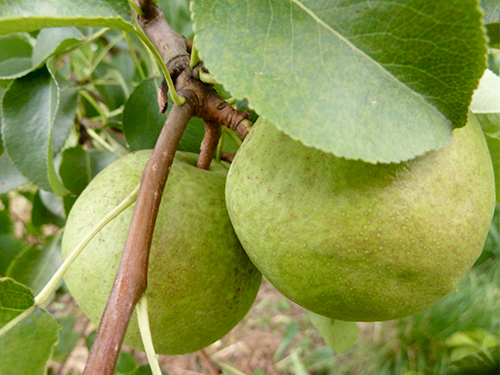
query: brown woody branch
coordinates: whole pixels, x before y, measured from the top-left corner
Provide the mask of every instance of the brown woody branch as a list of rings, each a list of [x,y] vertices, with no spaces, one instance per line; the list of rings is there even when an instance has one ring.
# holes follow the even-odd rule
[[[114,374],[117,359],[130,318],[138,301],[146,289],[149,252],[158,210],[166,181],[171,167],[177,146],[190,118],[193,113],[193,107],[188,102],[182,106],[174,105],[157,142],[155,149],[142,174],[141,185],[117,275],[97,332],[96,339],[92,348],[83,375],[108,374]]]
[[[178,144],[191,116],[202,117],[207,125],[207,133],[202,145],[200,166],[207,169],[213,156],[214,147],[220,136],[220,124],[235,130],[241,137],[245,136],[251,124],[248,120],[248,114],[239,112],[227,104],[218,94],[214,88],[201,82],[189,67],[188,45],[185,39],[170,28],[162,13],[151,0],[135,0],[144,12],[142,16],[136,16],[139,23],[160,53],[175,84],[178,94],[186,98],[186,102],[183,106],[174,105],[167,119],[151,157],[142,174],[141,185],[117,275],[97,332],[96,338],[84,371],[84,375],[113,375],[116,364],[130,318],[138,301],[146,289],[149,253],[157,214],[164,188]]]
[[[213,122],[206,120],[204,121],[205,127],[205,135],[202,143],[201,150],[198,160],[197,167],[203,169],[208,170],[211,162],[215,153],[222,132],[221,125],[217,122]]]

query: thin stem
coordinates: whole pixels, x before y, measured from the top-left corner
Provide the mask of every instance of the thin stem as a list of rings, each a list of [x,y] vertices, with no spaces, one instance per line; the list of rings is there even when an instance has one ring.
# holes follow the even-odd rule
[[[193,70],[200,61],[200,60],[197,47],[195,42],[193,42],[192,48],[191,50],[190,65],[189,65],[191,70]]]
[[[242,142],[243,142],[241,138],[236,134],[236,132],[225,127],[223,128],[226,134],[236,143],[240,146],[241,146]]]
[[[138,302],[136,307],[138,322],[139,327],[142,340],[146,355],[153,375],[162,375],[161,369],[158,360],[153,344],[148,314],[147,296],[143,295]]]
[[[6,333],[16,325],[26,318],[29,315],[36,309],[37,305],[35,304],[25,310],[18,315],[13,319],[8,322],[7,324],[0,328],[0,337]]]
[[[104,125],[105,124],[106,124],[108,120],[108,117],[97,102],[88,91],[84,90],[80,90],[79,92],[81,96],[85,98],[99,114]]]
[[[178,95],[176,91],[175,86],[173,82],[169,72],[160,54],[154,45],[149,39],[139,25],[137,25],[136,30],[136,34],[141,40],[148,48],[153,54],[156,60],[160,67],[165,78],[171,95],[172,101],[176,104],[180,106],[184,104],[186,100]],[[135,23],[136,22],[134,18]]]
[[[92,64],[87,73],[87,76],[90,77],[94,71],[106,56],[109,51],[121,40],[125,37],[121,34],[107,44],[103,51],[95,58]]]
[[[35,298],[35,303],[39,305],[44,306],[48,301],[50,297],[57,287],[67,270],[78,256],[95,236],[98,233],[111,221],[128,207],[135,202],[139,189],[138,185],[128,196],[93,227],[91,231],[84,236],[80,242],[65,260],[39,294]]]
[[[135,65],[138,71],[141,78],[141,80],[145,80],[146,76],[142,67],[140,61],[134,48],[130,36],[126,31],[125,34],[126,41],[129,47],[129,49]]]
[[[115,152],[115,149],[110,145],[98,134],[91,128],[86,128],[88,134],[101,145],[107,150],[111,152]]]
[[[198,356],[205,362],[211,375],[217,375],[222,373],[222,371],[211,359],[206,353],[203,349],[197,352]]]
[[[219,123],[205,120],[204,122],[205,126],[205,135],[201,147],[201,151],[198,159],[197,166],[198,168],[208,170],[211,162],[217,149],[218,144],[221,137],[222,129],[221,125]]]
[[[217,362],[218,365],[224,370],[234,375],[246,375],[246,374],[231,366],[225,363],[221,362]]]
[[[128,98],[130,95],[128,88],[128,87],[122,74],[117,70],[111,70],[112,73],[116,78],[120,87],[121,87],[124,93],[126,98]]]
[[[141,8],[132,0],[128,0],[129,5],[133,8],[133,9],[139,16],[143,16],[144,13],[143,12]]]
[[[220,162],[222,153],[222,150],[224,142],[224,136],[221,136],[217,145],[217,147],[215,157],[216,161]]]
[[[199,73],[199,79],[203,82],[209,84],[217,84],[217,81],[213,75],[200,70]]]
[[[163,192],[171,167],[177,147],[190,118],[194,114],[193,104],[187,103],[182,106],[174,105],[161,132],[154,150],[143,171],[140,188],[116,278],[104,312],[83,374],[88,375],[114,375],[116,364],[130,318],[137,303],[147,287],[147,278],[149,253],[157,215]]]

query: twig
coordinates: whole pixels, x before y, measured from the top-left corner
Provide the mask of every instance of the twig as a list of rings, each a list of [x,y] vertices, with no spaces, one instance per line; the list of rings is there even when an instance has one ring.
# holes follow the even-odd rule
[[[214,363],[206,353],[204,350],[199,350],[197,353],[199,357],[200,357],[207,367],[211,375],[217,375],[222,374],[222,369]]]
[[[218,143],[222,133],[221,125],[218,122],[204,121],[205,125],[205,135],[202,144],[201,148],[201,152],[198,160],[197,167],[203,169],[208,170],[211,162],[215,153]]]
[[[221,154],[221,160],[223,160],[229,163],[232,163],[234,159],[235,155],[235,153],[231,153],[223,152]]]
[[[137,302],[146,289],[149,252],[157,214],[165,184],[171,167],[177,146],[190,118],[193,113],[193,107],[189,102],[182,106],[174,105],[160,135],[152,155],[145,167],[141,179],[141,185],[116,279],[103,315],[85,368],[84,375],[110,375],[114,374],[117,359],[130,318]]]
[[[146,289],[149,253],[156,217],[164,188],[177,146],[191,116],[202,117],[206,123],[221,124],[237,131],[238,135],[243,138],[251,124],[248,120],[248,114],[239,112],[226,103],[213,87],[202,83],[189,67],[189,59],[186,40],[170,28],[162,13],[151,0],[134,0],[142,9],[142,16],[137,16],[137,21],[165,63],[177,91],[187,101],[182,105],[174,105],[168,117],[152,155],[145,168],[141,180],[141,185],[117,275],[84,371],[84,375],[113,375],[116,363],[130,318],[138,301]],[[203,166],[209,161],[210,150],[217,131],[207,136],[210,140],[201,152],[204,156]]]

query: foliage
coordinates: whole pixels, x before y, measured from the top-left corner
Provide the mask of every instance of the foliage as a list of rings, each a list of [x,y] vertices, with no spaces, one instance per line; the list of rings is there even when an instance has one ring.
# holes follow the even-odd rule
[[[238,2],[191,0],[194,23],[185,0],[159,0],[159,4],[173,28],[194,42],[206,66],[219,82],[216,87],[224,98],[234,100],[238,109],[250,111],[252,121],[263,115],[297,140],[338,155],[373,162],[402,161],[449,143],[451,128],[463,125],[469,108],[481,121],[495,166],[497,191],[500,191],[500,100],[498,95],[500,64],[498,33],[500,18],[497,0],[482,0],[483,18],[475,0],[443,2],[380,2],[375,9],[366,2],[352,1],[340,2],[326,12],[319,1],[266,1]],[[80,336],[75,330],[82,318],[58,311],[66,291],[63,283],[49,306],[36,306],[37,296],[60,265],[59,240],[71,207],[88,183],[106,166],[129,152],[152,147],[167,115],[157,113],[156,90],[162,78],[157,62],[143,42],[126,0],[54,1],[12,0],[0,6],[0,300],[0,373],[43,374],[50,360],[64,362]],[[307,322],[289,323],[275,361],[284,361],[283,372],[326,374],[355,373],[460,373],[476,366],[489,365],[498,347],[498,295],[499,219],[497,213],[480,260],[455,293],[431,309],[416,316],[382,325],[393,342],[367,340],[364,335],[352,349],[341,355],[322,345],[312,348],[307,340],[296,345],[294,340]],[[179,150],[198,152],[204,133],[203,121],[193,117],[179,145]],[[120,355],[117,371],[122,374],[146,374],[150,369],[125,352]],[[216,158],[224,152],[235,152],[241,142],[233,131],[225,129]],[[472,97],[487,60],[489,69]],[[485,22],[489,43],[488,54],[481,23]],[[361,369],[360,358],[372,360]],[[326,341],[333,332],[325,331]]]

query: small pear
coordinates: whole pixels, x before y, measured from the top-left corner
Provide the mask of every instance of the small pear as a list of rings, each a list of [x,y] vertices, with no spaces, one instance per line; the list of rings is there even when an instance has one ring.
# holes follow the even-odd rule
[[[260,285],[261,275],[248,259],[235,234],[226,210],[224,191],[227,168],[214,160],[209,170],[196,169],[197,155],[183,152],[177,152],[163,195],[153,237],[149,261],[147,296],[151,329],[156,352],[163,354],[179,354],[197,351],[221,338],[241,320],[251,307]],[[118,267],[130,223],[133,210],[132,205],[120,214],[100,231],[86,247],[67,272],[64,279],[70,291],[80,306],[93,322],[98,323],[107,301]],[[93,179],[78,199],[70,212],[62,243],[63,258],[67,257],[80,241],[104,216],[121,202],[138,185],[142,171],[151,154],[150,150],[134,152],[114,162]],[[135,314],[130,322],[124,344],[143,350]]]

